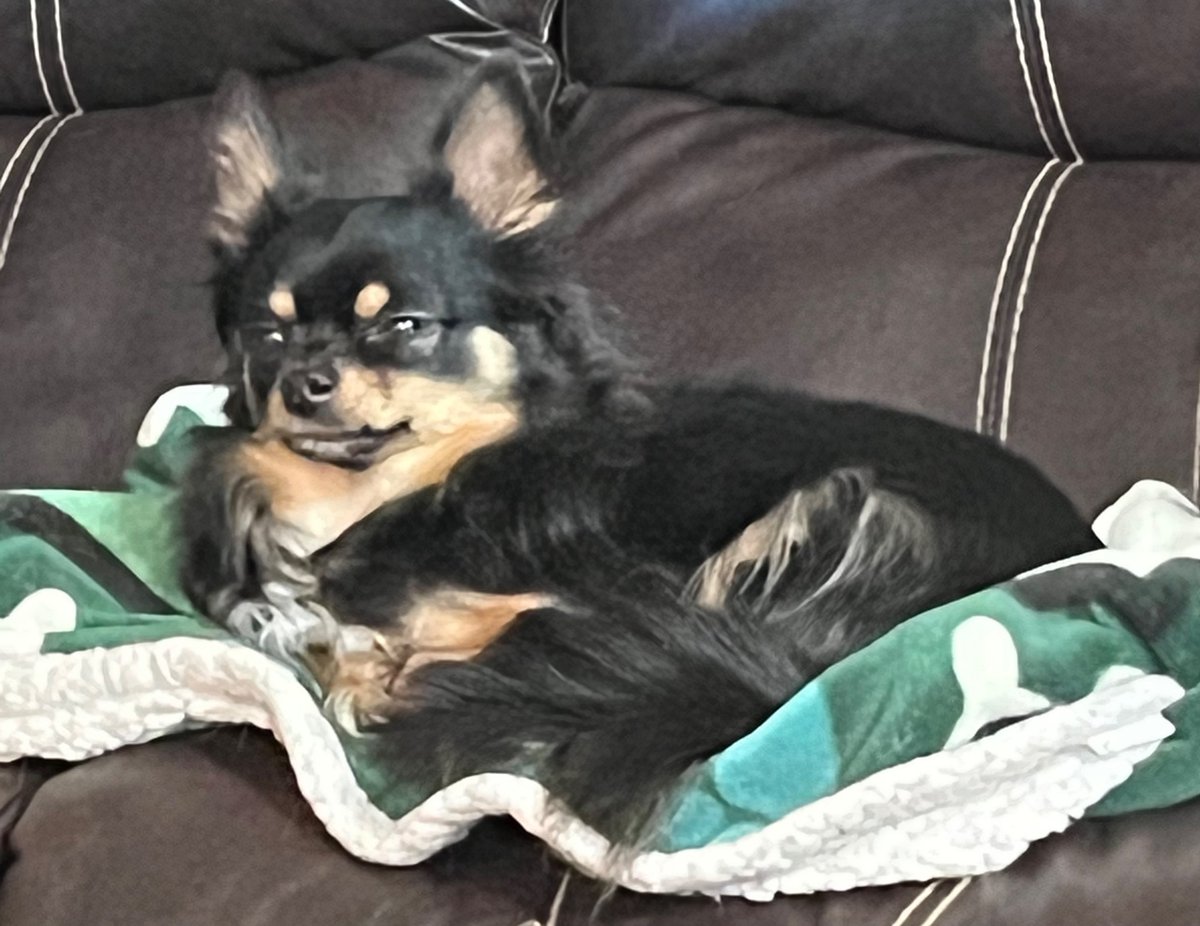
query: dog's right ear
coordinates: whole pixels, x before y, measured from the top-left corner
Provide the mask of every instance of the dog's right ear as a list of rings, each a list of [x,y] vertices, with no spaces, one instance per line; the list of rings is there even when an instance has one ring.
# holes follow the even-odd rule
[[[268,219],[272,211],[281,204],[281,190],[288,179],[283,144],[270,114],[266,96],[256,82],[242,72],[232,72],[223,79],[214,100],[214,115],[210,132],[210,145],[215,169],[216,203],[212,217],[211,232],[214,242],[229,253],[236,254],[246,247],[256,227]]]
[[[547,171],[549,141],[544,121],[517,58],[499,54],[478,67],[447,109],[433,139],[435,155],[440,157],[453,182],[453,192],[484,227],[504,237],[532,229],[549,218],[556,205]]]

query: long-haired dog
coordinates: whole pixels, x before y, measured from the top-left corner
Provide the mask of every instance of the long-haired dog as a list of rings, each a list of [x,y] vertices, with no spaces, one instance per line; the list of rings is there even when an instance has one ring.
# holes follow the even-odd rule
[[[509,770],[533,774],[580,817],[620,843],[638,839],[663,813],[690,768],[754,728],[817,673],[920,611],[1094,544],[1071,504],[1033,468],[989,440],[906,413],[753,387],[657,382],[628,361],[613,341],[613,318],[596,296],[563,274],[551,245],[557,204],[547,175],[547,132],[518,70],[503,61],[482,67],[446,111],[428,170],[412,178],[406,195],[354,200],[323,198],[292,163],[257,88],[244,76],[225,83],[215,124],[217,323],[228,352],[231,429],[203,440],[183,497],[187,589],[202,609],[241,632],[274,641],[312,666],[342,719],[369,729],[401,777],[429,790],[475,772]]]

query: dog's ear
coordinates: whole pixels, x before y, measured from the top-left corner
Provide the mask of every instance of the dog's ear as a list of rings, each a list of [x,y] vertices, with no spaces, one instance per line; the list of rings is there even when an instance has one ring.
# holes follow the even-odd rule
[[[435,148],[453,179],[453,191],[484,227],[506,236],[533,228],[548,219],[555,205],[546,174],[548,140],[545,124],[516,58],[500,57],[479,67],[448,109],[434,138]]]
[[[280,135],[269,113],[268,103],[262,90],[250,77],[240,72],[232,72],[223,79],[214,100],[214,115],[210,132],[210,145],[215,169],[216,203],[212,217],[211,234],[216,244],[236,254],[246,246],[255,227],[267,217],[285,181],[285,157]]]

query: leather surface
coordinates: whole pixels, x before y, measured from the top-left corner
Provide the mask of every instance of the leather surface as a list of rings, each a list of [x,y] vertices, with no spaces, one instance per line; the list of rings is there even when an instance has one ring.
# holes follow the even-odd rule
[[[567,65],[573,77],[588,83],[687,90],[722,101],[772,106],[800,114],[831,116],[916,134],[955,138],[1007,149],[1036,152],[1043,149],[1014,42],[1014,28],[1008,0],[966,4],[936,0],[657,0],[565,0],[563,17]]]
[[[991,147],[1064,157],[1195,157],[1200,155],[1200,55],[1200,10],[1189,0],[1165,0],[1148,9],[1115,0],[991,0],[966,4],[952,0],[669,0],[564,0],[563,23],[567,65],[575,78],[589,83],[688,90],[722,101],[767,105],[802,114],[832,116],[914,134],[951,138]]]
[[[397,870],[357,863],[331,843],[294,789],[283,754],[264,733],[228,728],[129,748],[59,774],[44,784],[11,835],[16,858],[0,887],[0,921],[9,926],[133,926],[168,923],[177,926],[366,924],[376,922],[397,926],[516,926],[531,918],[545,923],[564,871],[531,839],[506,822],[491,822],[423,866]],[[1175,809],[1081,824],[1036,846],[1008,870],[976,879],[963,887],[938,920],[939,926],[1094,923],[1110,926],[1190,926],[1195,916],[1190,888],[1200,879],[1200,854],[1194,850],[1200,803]],[[567,887],[557,926],[672,924],[703,926],[890,926],[923,889],[911,885],[776,900],[768,904],[638,895],[620,891],[606,898],[602,886],[572,875]],[[947,883],[934,888],[910,921],[920,924],[954,888]]]
[[[143,104],[211,91],[229,67],[261,74],[282,74],[337,60],[367,56],[419,37],[439,33],[486,33],[503,24],[540,37],[545,31],[552,0],[338,0],[130,0],[0,0],[0,113],[71,112],[78,102],[85,110]]]

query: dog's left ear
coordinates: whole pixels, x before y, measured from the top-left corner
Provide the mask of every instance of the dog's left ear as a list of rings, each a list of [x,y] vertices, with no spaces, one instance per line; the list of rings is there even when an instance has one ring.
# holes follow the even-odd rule
[[[433,141],[453,179],[453,190],[483,226],[502,235],[516,234],[538,226],[548,218],[556,205],[546,174],[548,131],[516,59],[504,56],[480,66],[447,113]]]
[[[231,72],[223,80],[215,97],[210,136],[217,198],[212,216],[211,232],[214,242],[235,255],[246,246],[256,227],[268,219],[272,209],[280,206],[296,180],[286,158],[283,142],[272,118],[266,95],[254,80],[241,72]]]

